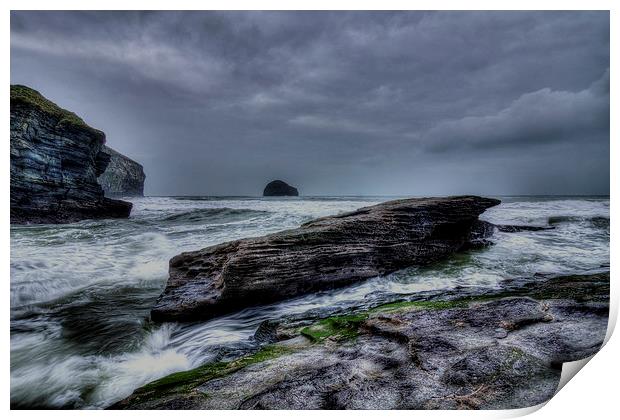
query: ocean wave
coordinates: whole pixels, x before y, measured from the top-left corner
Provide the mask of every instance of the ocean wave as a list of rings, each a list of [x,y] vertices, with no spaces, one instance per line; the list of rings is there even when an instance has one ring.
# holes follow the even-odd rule
[[[210,208],[196,209],[163,217],[161,220],[165,222],[182,223],[195,223],[199,222],[220,223],[230,222],[243,220],[252,217],[269,214],[271,212],[251,209],[237,209],[224,207],[222,208]]]
[[[589,217],[577,216],[552,216],[548,218],[548,225],[555,225],[565,223],[573,223],[588,222],[595,227],[604,229],[609,228],[610,224],[610,217],[598,216]]]
[[[245,196],[171,196],[165,198],[170,198],[175,200],[184,201],[218,201],[230,199],[259,199],[259,197]]]
[[[545,226],[548,221],[557,228],[542,234],[498,234],[493,247],[459,254],[431,266],[409,269],[342,288],[239,311],[203,322],[154,325],[147,320],[150,308],[166,283],[169,259],[182,252],[240,238],[258,236],[293,227],[318,217],[350,211],[369,205],[367,198],[298,198],[291,200],[249,198],[237,199],[146,197],[135,199],[132,215],[128,220],[86,221],[71,225],[15,226],[11,229],[11,403],[14,408],[103,408],[128,395],[136,388],[165,375],[242,354],[257,344],[252,338],[262,321],[284,319],[309,319],[328,316],[434,290],[446,290],[456,287],[494,287],[505,278],[531,277],[535,273],[572,273],[609,266],[609,231],[596,226],[609,226],[609,200],[593,201],[579,199],[538,201],[528,200],[506,202],[485,212],[484,219],[497,224]]]

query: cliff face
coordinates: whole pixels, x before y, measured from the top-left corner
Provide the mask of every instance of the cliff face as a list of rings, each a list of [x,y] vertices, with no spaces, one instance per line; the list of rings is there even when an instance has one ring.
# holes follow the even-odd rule
[[[101,149],[106,139],[104,133],[87,125],[76,115],[59,107],[31,88],[12,84],[11,91],[10,128],[11,184],[11,223],[65,223],[91,218],[117,218],[128,217],[132,207],[131,203],[105,198],[103,191],[96,178],[103,173],[111,157]]]
[[[102,150],[111,156],[110,162],[106,169],[98,179],[99,183],[102,187],[107,197],[130,196],[143,196],[145,176],[142,165],[104,145]]]

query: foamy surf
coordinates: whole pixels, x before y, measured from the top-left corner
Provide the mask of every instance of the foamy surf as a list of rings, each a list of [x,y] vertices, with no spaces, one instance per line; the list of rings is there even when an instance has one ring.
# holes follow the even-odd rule
[[[496,287],[501,280],[543,273],[566,274],[598,269],[609,265],[609,222],[609,198],[503,197],[503,204],[486,212],[482,218],[496,223],[550,225],[555,229],[536,232],[496,233],[493,247],[457,255],[432,267],[409,269],[340,289],[246,310],[201,323],[152,325],[148,319],[149,309],[165,285],[169,258],[181,252],[240,238],[260,235],[297,226],[311,219],[352,210],[389,199],[384,197],[271,199],[194,197],[149,197],[136,200],[131,218],[123,221],[88,221],[62,226],[14,226],[11,231],[11,403],[13,407],[80,408],[103,408],[128,395],[137,387],[173,372],[189,369],[206,362],[235,357],[256,347],[252,335],[263,320],[312,316],[389,300],[421,292],[459,287]]]

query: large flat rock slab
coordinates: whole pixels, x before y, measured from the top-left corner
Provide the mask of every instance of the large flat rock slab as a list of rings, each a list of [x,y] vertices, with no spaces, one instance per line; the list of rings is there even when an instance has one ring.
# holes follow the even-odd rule
[[[341,287],[354,282],[389,273],[406,267],[433,263],[480,240],[481,232],[478,216],[488,208],[500,204],[499,200],[474,196],[419,198],[391,201],[352,212],[314,220],[298,228],[260,237],[238,240],[178,255],[171,260],[168,283],[151,312],[152,319],[158,321],[204,319],[246,307],[280,300],[313,292]],[[493,230],[485,229],[483,233],[490,234]]]
[[[596,353],[604,342],[608,322],[609,300],[609,272],[589,275],[565,276],[517,284],[506,283],[501,290],[491,290],[480,295],[455,295],[449,301],[440,296],[418,301],[393,302],[364,311],[311,321],[276,321],[271,342],[255,353],[232,361],[217,361],[192,370],[173,374],[138,389],[129,397],[113,405],[115,409],[460,409],[512,409],[529,407],[546,402],[554,395],[561,377],[562,363],[586,358]]]

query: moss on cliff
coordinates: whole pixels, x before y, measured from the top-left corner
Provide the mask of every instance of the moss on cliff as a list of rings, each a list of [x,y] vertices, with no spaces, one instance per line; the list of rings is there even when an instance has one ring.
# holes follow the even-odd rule
[[[88,125],[78,116],[74,113],[60,107],[46,98],[37,91],[29,87],[22,85],[11,85],[10,94],[10,98],[11,108],[15,105],[23,105],[36,108],[57,120],[57,126],[70,126],[90,132],[94,136],[102,142],[105,142],[105,134],[101,131],[93,128]]]

